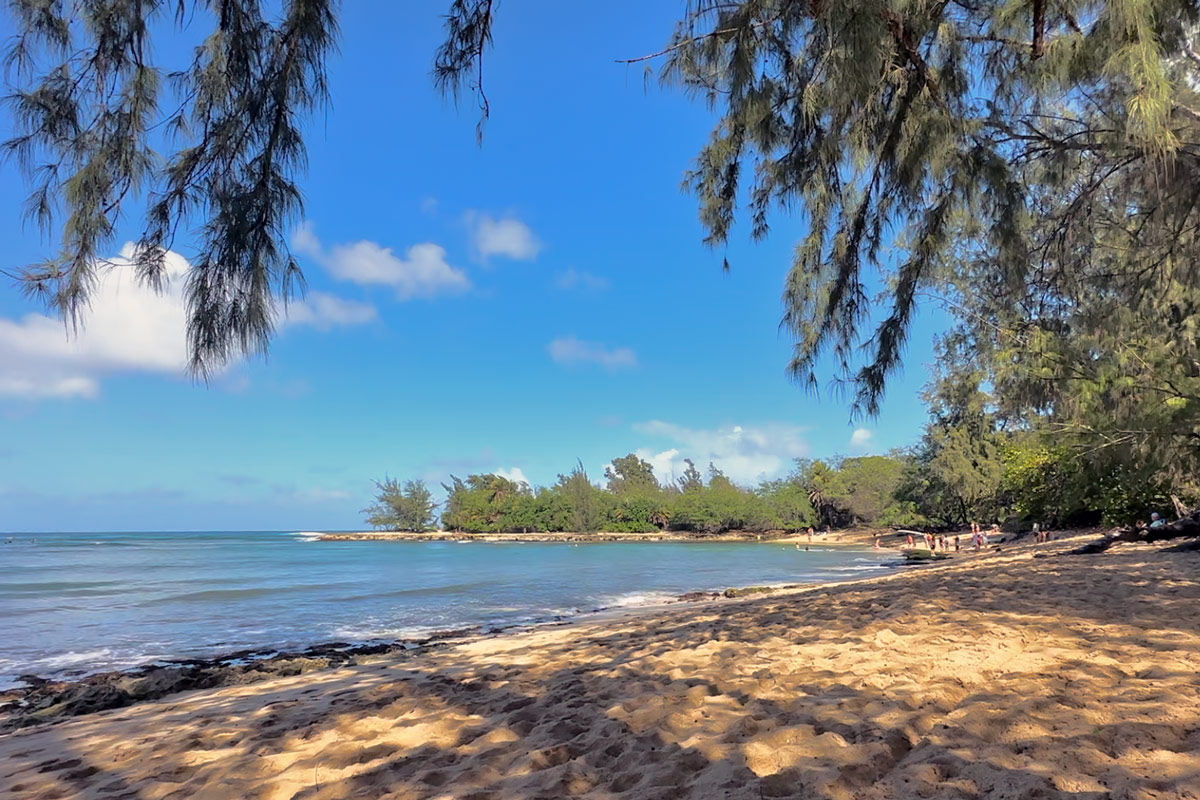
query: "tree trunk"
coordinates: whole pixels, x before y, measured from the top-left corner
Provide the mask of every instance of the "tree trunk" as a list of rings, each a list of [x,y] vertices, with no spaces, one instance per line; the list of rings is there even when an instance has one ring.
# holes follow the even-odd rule
[[[1067,555],[1101,553],[1122,542],[1142,542],[1149,543],[1185,537],[1200,537],[1200,511],[1196,511],[1170,524],[1154,528],[1125,528],[1099,542],[1094,542],[1066,552]],[[1180,550],[1200,549],[1200,542],[1181,545]]]

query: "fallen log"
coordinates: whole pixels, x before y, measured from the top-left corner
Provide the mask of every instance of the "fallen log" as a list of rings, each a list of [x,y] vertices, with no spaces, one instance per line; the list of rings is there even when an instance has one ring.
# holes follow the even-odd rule
[[[1090,543],[1066,552],[1065,555],[1091,554],[1103,552],[1123,542],[1134,542],[1149,543],[1187,537],[1200,537],[1200,509],[1176,521],[1156,527],[1131,527],[1118,530],[1104,539]],[[1200,549],[1200,542],[1180,544],[1176,549],[1181,550]]]

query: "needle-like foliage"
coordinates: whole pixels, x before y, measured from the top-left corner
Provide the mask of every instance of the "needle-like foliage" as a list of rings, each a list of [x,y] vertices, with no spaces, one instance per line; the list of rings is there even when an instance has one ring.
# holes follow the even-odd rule
[[[142,281],[162,287],[165,255],[179,232],[197,235],[196,254],[187,284],[191,370],[201,377],[239,353],[265,351],[274,327],[276,303],[302,288],[301,273],[284,242],[301,209],[301,193],[294,180],[306,161],[300,124],[306,114],[327,100],[326,60],[337,40],[336,0],[286,0],[277,19],[270,19],[260,0],[176,0],[9,0],[18,31],[5,52],[16,131],[3,147],[21,165],[32,187],[27,212],[48,233],[57,233],[58,253],[24,270],[24,285],[77,324],[104,266],[122,209],[138,198],[147,201],[145,224],[133,263]],[[177,26],[212,24],[186,68],[168,74],[152,61],[151,32],[170,22],[171,13]]]
[[[1148,383],[1132,367],[1164,377],[1192,367],[1196,236],[1200,175],[1200,72],[1194,0],[690,0],[669,46],[640,60],[661,63],[663,78],[711,103],[720,118],[684,183],[697,195],[709,244],[722,248],[743,216],[753,237],[765,237],[778,215],[797,217],[807,226],[785,281],[782,324],[795,343],[789,371],[811,387],[831,356],[835,378],[852,391],[858,412],[873,414],[901,358],[921,299],[951,303],[998,393],[1044,414],[1081,406],[1074,382],[1111,360],[1123,382]],[[285,0],[279,19],[268,19],[260,0],[9,0],[19,31],[7,53],[18,129],[7,147],[30,174],[32,217],[60,234],[59,254],[26,272],[27,285],[74,319],[89,297],[119,213],[129,197],[148,192],[149,206],[136,265],[145,281],[161,281],[163,253],[179,230],[196,231],[200,242],[188,288],[193,369],[199,374],[241,352],[265,349],[278,301],[299,285],[300,273],[283,240],[301,205],[295,177],[304,164],[301,118],[326,99],[325,60],[336,43],[336,0]],[[446,94],[471,91],[487,119],[483,64],[500,4],[490,0],[449,0],[444,43],[434,55],[433,81]],[[166,76],[149,59],[150,30],[171,12],[178,24],[213,25],[187,68]],[[1108,377],[1096,379],[1097,408],[1115,402]],[[1195,416],[1189,389],[1171,397],[1178,415]],[[1153,345],[1128,355],[1137,327]],[[153,149],[168,131],[180,144],[159,155]],[[1032,361],[1052,352],[1058,367]]]
[[[924,295],[954,300],[960,292],[987,291],[1001,303],[1015,303],[1031,291],[1054,294],[1095,248],[1095,209],[1100,198],[1122,198],[1109,208],[1138,217],[1139,226],[1116,273],[1146,281],[1178,250],[1197,196],[1197,82],[1193,0],[846,0],[691,0],[668,48],[633,61],[661,61],[663,78],[705,99],[721,117],[684,183],[697,195],[709,245],[723,247],[739,217],[748,217],[752,237],[766,237],[774,214],[798,216],[807,224],[785,284],[783,326],[796,341],[789,372],[814,387],[824,357],[832,354],[836,378],[852,389],[859,413],[876,414],[888,377],[899,367],[918,301]],[[475,72],[490,40],[490,3],[459,1],[448,22],[447,59],[438,80],[455,87]]]

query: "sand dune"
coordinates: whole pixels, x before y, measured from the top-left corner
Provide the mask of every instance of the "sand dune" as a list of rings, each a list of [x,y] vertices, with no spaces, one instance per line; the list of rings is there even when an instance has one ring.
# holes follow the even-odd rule
[[[1097,556],[1033,559],[1028,547],[866,582],[711,605],[687,606],[671,613],[472,641],[404,660],[389,660],[251,685],[201,691],[0,737],[0,797],[129,800],[255,798],[266,800],[346,798],[870,798],[1200,798],[1200,554],[1166,554],[1144,545]]]

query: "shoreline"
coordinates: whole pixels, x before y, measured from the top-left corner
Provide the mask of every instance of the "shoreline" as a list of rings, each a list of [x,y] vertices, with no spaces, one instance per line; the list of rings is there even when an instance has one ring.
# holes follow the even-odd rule
[[[692,590],[671,597],[626,605],[605,606],[517,622],[469,625],[416,636],[345,641],[321,641],[285,648],[265,646],[196,656],[153,660],[124,668],[81,672],[77,675],[46,677],[28,672],[18,677],[25,685],[0,688],[0,736],[12,731],[92,713],[155,701],[181,692],[255,683],[277,677],[340,668],[390,657],[398,658],[451,644],[509,636],[547,628],[599,624],[618,619],[646,617],[669,612],[681,603],[701,607],[739,602],[768,595],[781,596],[865,582],[884,581],[909,569],[954,568],[956,559],[945,562],[884,562],[877,573],[857,577],[808,582],[734,586],[721,590]],[[652,534],[611,534],[612,540],[577,534],[550,534],[531,539],[522,534],[422,534],[391,532],[322,534],[298,531],[300,536],[332,536],[334,541],[354,540],[575,543],[605,541],[661,541]],[[806,533],[759,540],[734,533],[724,537],[689,535],[671,541],[688,542],[715,541],[809,545]],[[868,551],[878,529],[849,529],[841,533],[849,538],[831,543],[815,537],[810,546],[821,548],[853,548]],[[1093,529],[1057,532],[1060,541],[1094,535]],[[956,553],[957,561],[989,555],[989,551],[967,551]],[[904,551],[897,541],[880,549],[898,556]]]
[[[381,658],[399,658],[452,644],[497,638],[555,627],[597,624],[625,618],[639,618],[666,612],[681,604],[704,606],[743,601],[750,598],[883,578],[884,573],[860,577],[803,583],[734,586],[721,590],[693,590],[671,597],[637,604],[605,606],[521,622],[474,625],[432,632],[424,637],[318,642],[296,649],[252,648],[200,657],[161,659],[122,669],[97,671],[64,678],[47,678],[28,672],[18,678],[27,685],[0,689],[0,736],[29,727],[60,722],[74,717],[151,702],[183,692],[255,683],[275,678],[370,663]],[[888,574],[912,565],[901,562],[879,565]]]
[[[1008,797],[1192,797],[1200,793],[1200,700],[1195,677],[1200,666],[1200,554],[1132,543],[1097,555],[1065,556],[1081,536],[1044,544],[1022,544],[914,569],[715,602],[634,611],[492,636],[463,637],[417,651],[372,656],[338,667],[185,693],[0,734],[0,798],[46,796],[66,800],[114,792],[136,797],[254,797],[335,800],[356,796],[436,798],[575,797],[631,800],[669,795],[704,800],[799,796],[856,800],[917,796]]]
[[[1082,539],[1075,536],[1045,544],[1022,544],[914,569],[715,602],[633,611],[497,635],[447,640],[437,646],[249,684],[207,688],[0,734],[0,798],[43,796],[66,800],[113,792],[138,797],[254,797],[338,800],[355,796],[433,798],[575,797],[631,800],[669,795],[699,800],[804,797],[871,800],[888,797],[1193,797],[1200,793],[1200,693],[1196,693],[1200,646],[1200,553],[1132,543],[1098,555],[1063,555]]]

